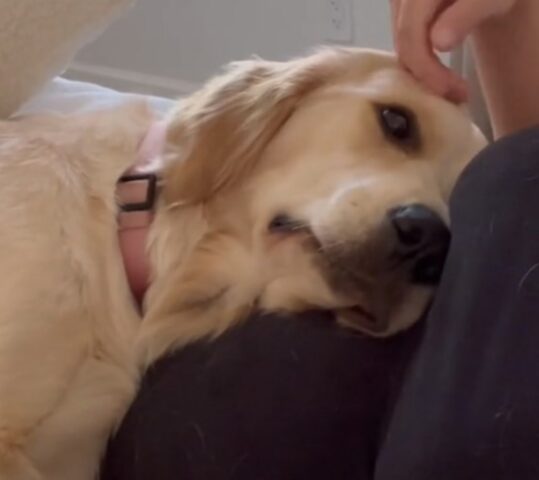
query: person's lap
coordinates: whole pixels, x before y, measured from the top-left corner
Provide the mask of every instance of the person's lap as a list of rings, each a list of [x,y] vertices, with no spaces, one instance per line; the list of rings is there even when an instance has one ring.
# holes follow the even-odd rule
[[[158,364],[149,374],[135,403],[110,448],[103,469],[103,480],[183,478],[187,480],[258,479],[371,479],[378,451],[376,480],[532,479],[539,476],[535,453],[539,453],[539,416],[535,412],[539,389],[539,271],[539,131],[531,131],[490,148],[475,161],[458,184],[452,203],[453,243],[440,290],[427,322],[426,333],[420,344],[422,326],[389,341],[372,340],[338,329],[320,314],[309,314],[297,319],[269,317],[255,318],[213,343],[195,345]],[[417,349],[387,430],[386,422],[408,361]]]
[[[428,318],[424,339],[412,364],[397,405],[378,462],[376,480],[449,480],[486,479],[523,480],[539,478],[539,281],[539,130],[535,129],[501,141],[481,153],[461,179],[454,194],[452,204],[453,237],[451,250],[438,295]]]
[[[194,345],[162,362],[149,372],[138,397],[110,448],[103,469],[103,480],[178,480],[236,480],[371,479],[385,413],[399,386],[406,359],[415,346],[421,330],[416,329],[405,336],[386,341],[372,340],[334,326],[324,314],[313,313],[297,318],[270,316],[253,318],[214,342]]]

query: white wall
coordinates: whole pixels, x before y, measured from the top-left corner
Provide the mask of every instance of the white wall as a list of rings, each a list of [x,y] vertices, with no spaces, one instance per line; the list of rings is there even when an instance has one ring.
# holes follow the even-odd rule
[[[80,53],[69,75],[73,77],[99,81],[115,87],[173,95],[188,92],[217,70],[224,63],[257,54],[270,59],[282,59],[304,52],[314,46],[326,43],[324,24],[325,18],[322,0],[138,0],[138,4],[110,28],[103,36]],[[353,0],[354,44],[382,48],[391,48],[388,6],[388,0]]]

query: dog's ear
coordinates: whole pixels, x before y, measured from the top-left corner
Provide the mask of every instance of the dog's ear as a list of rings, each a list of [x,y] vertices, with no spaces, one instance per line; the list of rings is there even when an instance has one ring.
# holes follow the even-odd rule
[[[164,197],[166,202],[187,204],[201,202],[243,177],[251,170],[263,149],[291,114],[301,97],[324,81],[335,70],[331,68],[341,56],[337,50],[326,50],[306,58],[284,62],[270,62],[257,59],[230,64],[226,73],[210,81],[206,86],[183,102],[170,118],[165,152]]]

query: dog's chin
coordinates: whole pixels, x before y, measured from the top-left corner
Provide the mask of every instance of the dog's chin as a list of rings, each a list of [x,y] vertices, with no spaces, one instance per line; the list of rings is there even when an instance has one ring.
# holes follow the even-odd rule
[[[373,302],[369,308],[362,304],[358,304],[336,310],[336,318],[338,323],[344,327],[354,329],[370,336],[382,338],[392,336],[408,329],[420,320],[424,315],[431,301],[433,294],[433,288],[424,286],[408,285],[402,297],[391,305],[388,298],[385,303],[381,298],[381,303],[376,306]]]

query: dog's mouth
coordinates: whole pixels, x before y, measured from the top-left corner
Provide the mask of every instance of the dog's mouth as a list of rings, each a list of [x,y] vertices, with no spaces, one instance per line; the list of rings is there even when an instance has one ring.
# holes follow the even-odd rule
[[[386,321],[376,315],[371,311],[367,309],[362,305],[357,304],[350,307],[339,309],[337,312],[337,316],[338,322],[346,326],[363,331],[366,333],[373,335],[378,335],[382,334],[386,331],[388,326]]]

